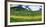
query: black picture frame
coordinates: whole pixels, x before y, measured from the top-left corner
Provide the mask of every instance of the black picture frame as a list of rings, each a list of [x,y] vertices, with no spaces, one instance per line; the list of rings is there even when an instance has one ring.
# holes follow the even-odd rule
[[[41,25],[45,24],[45,3],[43,2],[35,2],[23,1],[9,1],[5,0],[5,27],[10,26],[22,26],[33,25]],[[8,25],[7,20],[7,2],[20,2],[27,3],[31,3],[42,4],[44,5],[44,23],[32,24],[28,24],[16,25]]]

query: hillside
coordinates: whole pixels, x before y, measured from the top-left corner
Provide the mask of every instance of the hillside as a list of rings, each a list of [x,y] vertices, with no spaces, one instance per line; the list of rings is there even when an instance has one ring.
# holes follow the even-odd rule
[[[37,11],[32,11],[31,9],[27,9],[20,7],[22,8],[18,7],[11,7],[11,14],[13,15],[17,15],[26,16],[30,16],[41,15],[41,9]]]

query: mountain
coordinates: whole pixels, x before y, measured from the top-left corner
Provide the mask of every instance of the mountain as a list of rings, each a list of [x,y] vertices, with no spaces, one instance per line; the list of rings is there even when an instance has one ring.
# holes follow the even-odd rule
[[[19,6],[11,7],[11,9],[16,9],[17,11],[24,10],[29,10],[27,9],[21,6],[24,6],[22,5],[17,5]]]
[[[39,10],[38,9],[38,8],[35,9],[28,5],[19,5],[17,6],[11,7],[11,9],[16,10],[18,11],[23,10],[33,11],[33,10],[40,11],[43,9],[39,8]],[[39,6],[41,7],[43,6]]]
[[[14,8],[22,8],[23,9],[23,7],[22,7],[23,5],[19,5]]]

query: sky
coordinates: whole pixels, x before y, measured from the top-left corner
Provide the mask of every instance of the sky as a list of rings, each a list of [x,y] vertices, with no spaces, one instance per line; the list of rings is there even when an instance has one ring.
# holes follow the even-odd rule
[[[32,11],[36,11],[40,9],[41,8],[43,8],[39,6],[41,5],[28,5],[28,6]],[[25,8],[26,8],[24,5],[22,6]],[[27,9],[28,9],[28,8],[27,7]]]
[[[21,7],[28,9],[29,8],[33,11],[37,11],[41,8],[43,7],[39,7],[43,5],[24,5]],[[19,5],[11,5],[11,7],[17,6]],[[27,6],[28,6],[28,8],[24,7]]]

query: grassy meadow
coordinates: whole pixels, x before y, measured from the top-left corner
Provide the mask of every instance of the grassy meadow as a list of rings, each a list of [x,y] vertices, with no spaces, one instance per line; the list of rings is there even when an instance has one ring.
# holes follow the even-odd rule
[[[37,11],[32,11],[30,8],[29,11],[26,9],[20,8],[10,7],[10,22],[28,22],[37,21],[41,21],[42,19],[42,15],[41,10]]]
[[[35,17],[31,16],[11,16],[11,22],[26,22],[37,21],[41,21],[41,16],[33,16]]]

